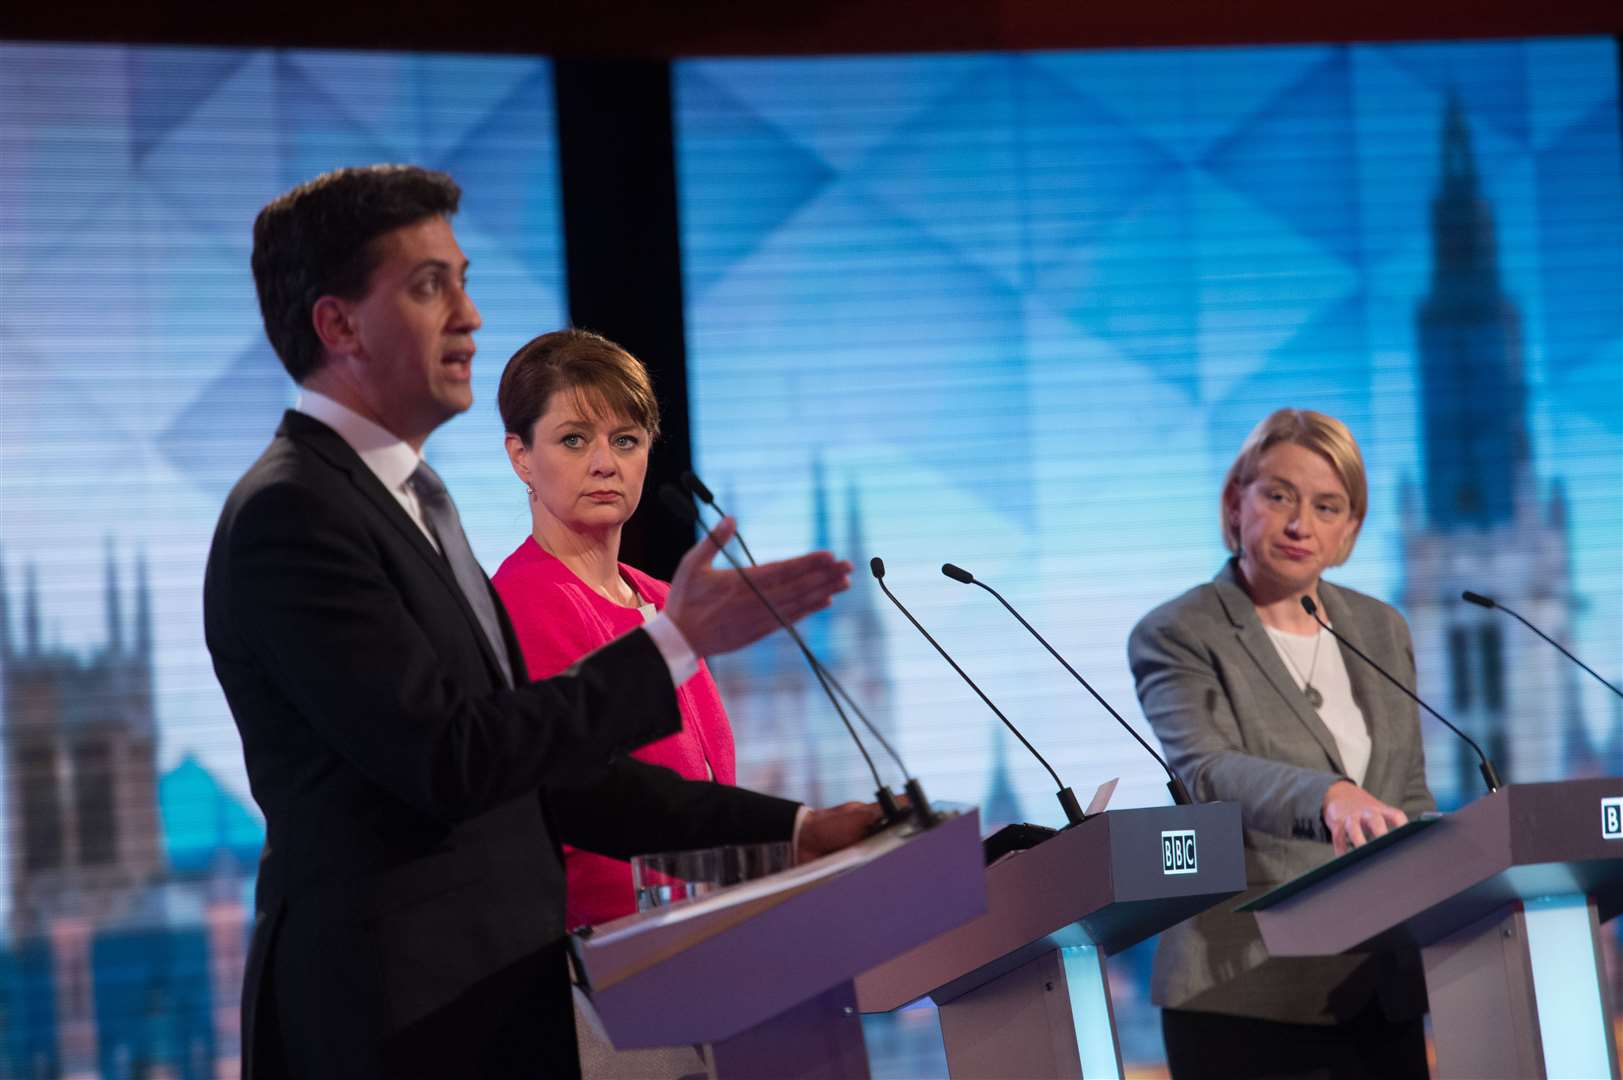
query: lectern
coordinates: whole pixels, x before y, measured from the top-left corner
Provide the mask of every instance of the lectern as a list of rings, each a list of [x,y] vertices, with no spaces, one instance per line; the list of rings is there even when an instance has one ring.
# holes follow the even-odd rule
[[[1105,958],[1245,889],[1239,804],[1214,804],[1119,810],[1095,815],[1027,850],[1006,857],[986,870],[987,913],[924,943],[856,979],[857,1004],[863,1012],[889,1011],[927,995],[937,1003],[951,1077],[1122,1077],[1122,1067],[1104,965]]]
[[[1414,947],[1422,953],[1440,1076],[1620,1077],[1598,929],[1623,908],[1623,778],[1509,785],[1367,855],[1358,850],[1250,902],[1271,955],[1304,956]]]
[[[619,1049],[707,1043],[706,1063],[714,1079],[772,1077],[806,1080],[868,1077],[868,1061],[852,983],[853,977],[985,912],[986,892],[978,814],[974,810],[947,817],[929,830],[893,829],[811,864],[703,897],[610,922],[572,941],[591,1005],[611,1041]]]

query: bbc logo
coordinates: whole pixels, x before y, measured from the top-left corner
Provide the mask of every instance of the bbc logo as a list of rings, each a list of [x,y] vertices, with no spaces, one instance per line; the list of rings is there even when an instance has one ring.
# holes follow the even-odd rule
[[[1611,797],[1601,799],[1602,821],[1602,834],[1604,839],[1613,840],[1623,840],[1623,797]]]
[[[1163,873],[1168,875],[1179,874],[1192,874],[1198,871],[1197,860],[1196,833],[1192,829],[1161,832]]]

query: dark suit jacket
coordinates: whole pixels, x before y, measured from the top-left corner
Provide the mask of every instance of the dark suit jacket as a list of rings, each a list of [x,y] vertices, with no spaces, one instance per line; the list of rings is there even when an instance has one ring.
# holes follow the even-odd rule
[[[1292,679],[1229,562],[1216,578],[1149,612],[1132,631],[1127,650],[1140,702],[1172,765],[1198,801],[1235,801],[1241,805],[1249,892],[1164,932],[1156,954],[1151,997],[1159,1005],[1293,1022],[1328,1023],[1353,1016],[1379,991],[1390,1016],[1401,1019],[1423,1009],[1423,988],[1406,962],[1346,957],[1269,960],[1252,915],[1232,912],[1234,905],[1330,859],[1334,855],[1320,815],[1325,791],[1345,774],[1333,736]],[[1377,798],[1415,817],[1436,805],[1427,787],[1416,705],[1345,647],[1341,649],[1351,686],[1371,733],[1371,757],[1362,786]],[[1319,594],[1331,625],[1400,680],[1413,687],[1415,667],[1408,627],[1396,609],[1362,594],[1321,582]]]
[[[789,838],[796,804],[714,784],[689,782],[625,756],[630,749],[678,730],[681,722],[667,668],[645,632],[630,633],[547,682],[530,683],[504,611],[501,626],[518,689],[506,689],[489,645],[448,566],[388,491],[335,431],[290,411],[270,446],[227,499],[210,552],[205,585],[206,640],[242,739],[249,780],[267,826],[244,996],[244,1063],[260,1076],[546,1075],[573,1072],[575,1051],[563,954],[563,889],[559,842],[615,855]]]

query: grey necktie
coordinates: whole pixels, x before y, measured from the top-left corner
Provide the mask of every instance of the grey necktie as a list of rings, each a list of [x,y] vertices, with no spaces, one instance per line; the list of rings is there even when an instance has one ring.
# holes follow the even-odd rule
[[[454,504],[443,482],[427,463],[423,461],[409,478],[426,522],[451,568],[457,582],[475,614],[496,656],[507,685],[513,685],[512,673],[498,618],[486,578],[472,552],[462,527]]]

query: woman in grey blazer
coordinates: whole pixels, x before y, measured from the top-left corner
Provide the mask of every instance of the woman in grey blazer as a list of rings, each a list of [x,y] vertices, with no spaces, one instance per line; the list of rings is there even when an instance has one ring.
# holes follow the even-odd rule
[[[1310,596],[1333,627],[1405,683],[1414,683],[1413,652],[1406,623],[1393,608],[1373,598],[1321,581],[1322,572],[1348,559],[1367,511],[1367,487],[1361,453],[1344,424],[1320,413],[1284,408],[1267,417],[1246,439],[1226,478],[1221,497],[1222,532],[1233,557],[1215,578],[1145,615],[1130,636],[1129,657],[1141,703],[1173,766],[1197,799],[1241,803],[1249,896],[1277,885],[1434,807],[1426,782],[1416,706],[1316,624],[1300,602]],[[1416,964],[1381,958],[1269,959],[1252,915],[1235,913],[1227,902],[1164,933],[1155,958],[1151,998],[1160,1006],[1173,1077],[1427,1076],[1423,1035],[1424,989]]]

